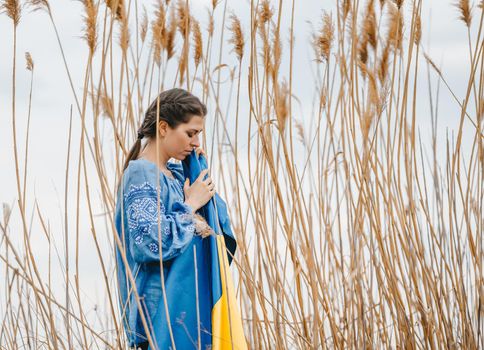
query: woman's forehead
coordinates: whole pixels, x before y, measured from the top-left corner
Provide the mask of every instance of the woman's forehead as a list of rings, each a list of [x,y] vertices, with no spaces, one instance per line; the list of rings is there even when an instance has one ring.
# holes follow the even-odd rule
[[[184,123],[184,127],[187,129],[193,128],[198,130],[202,129],[204,124],[204,120],[202,117],[194,115],[194,116],[190,118],[190,120],[186,123]]]

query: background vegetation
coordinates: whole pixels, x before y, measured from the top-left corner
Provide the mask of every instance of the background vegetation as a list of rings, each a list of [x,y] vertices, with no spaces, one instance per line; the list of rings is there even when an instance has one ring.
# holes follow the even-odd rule
[[[4,203],[0,234],[0,265],[4,276],[0,300],[0,348],[99,349],[126,348],[117,299],[114,259],[115,234],[113,220],[115,185],[148,103],[163,89],[179,85],[198,94],[209,108],[203,142],[218,191],[227,201],[238,246],[233,269],[248,342],[255,349],[360,348],[484,348],[483,218],[484,150],[483,143],[484,79],[483,2],[458,1],[451,5],[466,31],[468,76],[461,77],[466,87],[458,92],[447,82],[447,72],[434,62],[422,44],[423,28],[428,24],[422,16],[422,0],[337,1],[331,12],[324,10],[309,39],[314,80],[303,83],[313,92],[312,105],[301,105],[294,58],[306,53],[294,49],[295,41],[307,41],[308,37],[295,37],[294,16],[303,1],[248,1],[245,14],[230,12],[230,2],[213,0],[205,13],[193,12],[191,1],[81,1],[83,22],[82,37],[88,50],[82,67],[69,65],[64,49],[69,39],[62,38],[54,3],[44,0],[4,0],[0,3],[12,29],[11,34],[2,33],[2,46],[12,52],[11,78],[2,77],[2,84],[10,84],[11,103],[2,106],[2,128],[11,128],[12,147],[1,152],[12,160],[7,168],[15,176],[16,194],[14,203]],[[28,175],[31,153],[43,145],[31,142],[31,110],[35,116],[35,57],[17,52],[17,30],[26,15],[46,17],[59,49],[51,55],[62,57],[63,66],[52,65],[49,69],[64,72],[72,93],[69,123],[58,146],[66,150],[64,183],[59,183],[60,224],[52,225],[31,189]],[[439,109],[441,89],[448,92],[459,113],[452,116],[456,126],[439,139],[439,118],[448,111]],[[31,82],[21,81],[20,89],[28,91],[28,99],[18,99],[18,72],[26,64]],[[45,149],[46,172],[53,161]],[[418,112],[420,104],[426,107],[424,117]],[[17,113],[19,103],[28,113]]]

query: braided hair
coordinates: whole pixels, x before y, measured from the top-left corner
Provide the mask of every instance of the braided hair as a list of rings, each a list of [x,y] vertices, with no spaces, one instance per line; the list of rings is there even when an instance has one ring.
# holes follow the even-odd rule
[[[193,115],[204,117],[207,113],[207,108],[198,98],[186,90],[179,88],[173,88],[162,92],[152,101],[145,113],[144,119],[137,132],[137,138],[135,143],[129,152],[124,164],[123,170],[126,169],[130,161],[137,158],[141,150],[141,140],[144,138],[155,138],[157,133],[159,121],[165,121],[171,129],[177,128],[180,124],[189,122]]]

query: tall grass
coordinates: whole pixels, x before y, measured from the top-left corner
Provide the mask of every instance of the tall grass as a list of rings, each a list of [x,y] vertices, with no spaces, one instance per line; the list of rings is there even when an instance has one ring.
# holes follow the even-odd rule
[[[484,196],[484,77],[483,2],[455,1],[456,17],[467,30],[469,76],[464,77],[467,89],[457,92],[421,42],[428,24],[422,16],[422,0],[338,1],[332,12],[324,11],[310,38],[294,37],[294,15],[303,2],[251,1],[246,20],[231,11],[229,2],[213,0],[205,17],[193,11],[189,0],[155,1],[149,4],[136,1],[82,1],[83,23],[82,36],[88,51],[85,67],[69,67],[50,2],[46,0],[30,0],[22,6],[18,0],[2,0],[2,11],[12,20],[13,38],[3,38],[13,51],[11,111],[3,105],[3,116],[11,115],[17,196],[13,207],[4,202],[0,244],[0,258],[5,277],[0,300],[0,347],[5,349],[32,348],[126,348],[114,274],[114,245],[121,246],[112,222],[116,184],[148,102],[162,90],[177,85],[193,91],[207,103],[209,110],[203,142],[219,194],[227,201],[238,247],[232,266],[248,342],[253,349],[384,348],[484,348],[483,212]],[[30,128],[18,130],[16,108],[17,26],[22,24],[21,12],[38,8],[48,16],[62,56],[74,102],[68,136],[62,227],[51,227],[36,199],[26,193]],[[311,115],[301,118],[294,63],[295,41],[307,40],[313,51],[314,80],[307,82],[314,92]],[[442,143],[439,138],[439,89],[447,89],[461,113],[454,116],[457,127]],[[87,303],[82,287],[83,264],[94,257],[98,262],[96,278],[103,303],[94,305]],[[48,267],[41,266],[40,252],[31,243],[32,233],[41,231],[48,248]],[[31,109],[34,62],[30,54],[25,57],[31,76],[28,121]],[[430,124],[418,119],[418,103],[430,108]],[[26,204],[33,206],[36,226],[29,225]],[[422,93],[420,71],[426,72],[428,90]],[[73,81],[72,70],[83,69],[83,81]],[[73,134],[72,118],[80,119],[81,131]],[[93,251],[88,254],[80,250],[86,240],[92,243]],[[64,274],[53,277],[51,266],[57,264]],[[22,141],[25,136],[25,153],[22,160],[18,149]],[[75,193],[68,187],[70,178],[76,178]],[[75,199],[75,212],[69,211],[69,199]],[[290,18],[289,27],[282,26],[283,18]],[[79,229],[87,221],[89,233]],[[62,293],[53,288],[61,280]],[[82,97],[74,87],[82,85]],[[424,133],[422,125],[431,125]]]

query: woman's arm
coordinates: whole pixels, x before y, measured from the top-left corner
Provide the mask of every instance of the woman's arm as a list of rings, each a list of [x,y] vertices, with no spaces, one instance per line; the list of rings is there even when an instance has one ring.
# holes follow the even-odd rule
[[[138,262],[147,262],[160,261],[160,256],[163,261],[171,259],[183,253],[193,238],[195,227],[194,214],[192,208],[181,202],[173,203],[172,210],[168,213],[166,209],[168,197],[166,188],[157,188],[155,180],[149,176],[150,174],[142,169],[135,169],[130,175],[123,198],[124,202],[124,211],[127,220],[128,246],[133,259]]]

